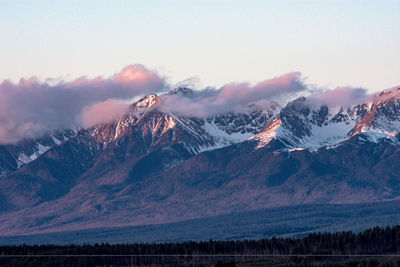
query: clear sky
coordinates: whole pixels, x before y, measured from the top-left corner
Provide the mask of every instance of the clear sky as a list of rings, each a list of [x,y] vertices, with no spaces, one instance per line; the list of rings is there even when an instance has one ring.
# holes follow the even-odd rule
[[[92,77],[99,75],[110,75],[121,70],[126,65],[140,63],[170,77],[172,83],[197,75],[205,85],[217,86],[234,81],[259,81],[293,71],[300,71],[312,83],[330,88],[338,86],[362,86],[373,91],[385,89],[400,84],[400,0],[324,1],[277,0],[273,1],[262,0],[246,1],[226,0],[133,1],[109,0],[50,1],[34,0],[18,1],[0,0],[0,79],[11,79],[15,81],[22,77],[36,76],[40,78],[59,77],[70,79],[85,75]]]

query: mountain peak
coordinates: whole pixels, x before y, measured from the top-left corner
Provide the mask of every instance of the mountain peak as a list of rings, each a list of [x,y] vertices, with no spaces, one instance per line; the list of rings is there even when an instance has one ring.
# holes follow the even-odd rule
[[[174,89],[169,92],[168,95],[175,95],[179,94],[186,95],[191,95],[195,92],[192,89],[184,87],[178,87]]]
[[[385,91],[380,92],[382,93],[377,94],[367,103],[368,107],[370,110],[374,107],[378,105],[380,106],[392,102],[393,100],[400,99],[400,88],[397,88],[397,89]]]
[[[285,115],[289,115],[289,114],[293,115],[295,113],[300,113],[306,116],[310,113],[310,108],[308,104],[306,102],[306,98],[304,97],[300,97],[290,102],[282,109],[281,113]]]
[[[145,108],[149,108],[160,103],[161,101],[161,99],[155,94],[151,94],[143,97],[143,98],[132,104],[133,106],[133,107],[141,109]]]
[[[400,94],[400,88],[397,88],[397,89],[385,91],[383,91],[380,93],[374,96],[377,98],[383,97],[387,97],[391,98],[392,97],[399,96]]]
[[[367,103],[369,113],[359,121],[352,131],[352,136],[362,134],[369,140],[373,142],[377,142],[377,140],[384,138],[392,142],[399,143],[398,135],[400,131],[400,88],[389,91],[385,91],[375,96],[372,100]]]

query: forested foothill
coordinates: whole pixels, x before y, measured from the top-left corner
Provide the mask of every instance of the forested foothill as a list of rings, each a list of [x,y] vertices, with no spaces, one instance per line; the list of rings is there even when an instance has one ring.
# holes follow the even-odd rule
[[[256,240],[217,241],[212,240],[201,242],[134,244],[117,244],[69,245],[64,246],[52,245],[26,245],[0,246],[0,266],[267,266],[271,265],[282,266],[309,266],[313,265],[334,266],[400,266],[400,225],[397,226],[383,228],[377,227],[358,233],[349,232],[331,233],[315,233],[299,239],[283,238],[275,238]]]

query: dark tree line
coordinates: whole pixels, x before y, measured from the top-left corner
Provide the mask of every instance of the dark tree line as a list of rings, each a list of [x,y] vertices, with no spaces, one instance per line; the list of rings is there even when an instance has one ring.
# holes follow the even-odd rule
[[[256,263],[263,265],[281,264],[286,265],[309,265],[313,264],[339,266],[343,265],[354,266],[400,266],[400,226],[382,228],[376,227],[357,234],[351,232],[329,233],[315,233],[299,239],[283,238],[276,238],[256,240],[217,241],[173,243],[149,244],[90,244],[61,246],[55,245],[38,245],[0,246],[0,266],[126,266],[147,265],[162,266],[166,265],[177,266],[207,266],[211,265],[228,266],[238,265],[243,266],[251,266]]]

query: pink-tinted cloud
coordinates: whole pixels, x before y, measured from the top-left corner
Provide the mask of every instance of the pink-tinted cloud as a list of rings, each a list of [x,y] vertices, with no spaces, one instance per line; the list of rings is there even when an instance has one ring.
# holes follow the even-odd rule
[[[248,83],[239,83],[241,84],[234,83],[228,84],[222,87],[218,95],[222,99],[229,99],[230,102],[235,103],[250,102],[255,101],[261,99],[269,99],[285,97],[288,95],[292,95],[305,90],[306,88],[301,78],[301,74],[298,72],[293,72],[271,79],[262,81],[252,86]]]
[[[148,69],[141,65],[133,65],[125,67],[121,72],[107,78],[99,77],[92,79],[81,77],[70,82],[47,79],[43,83],[34,77],[27,79],[21,79],[17,84],[6,80],[0,83],[0,144],[14,143],[24,138],[29,138],[39,136],[47,132],[81,126],[81,112],[96,103],[100,103],[110,99],[128,99],[149,93],[164,91],[167,86],[165,79],[156,72]],[[110,107],[105,104],[112,102],[106,102],[103,107]],[[101,109],[96,109],[98,113]]]
[[[307,98],[308,103],[314,106],[326,105],[329,107],[347,107],[361,103],[367,101],[373,95],[368,94],[367,89],[361,88],[344,87],[340,87],[333,90],[313,94],[308,97]]]
[[[88,128],[101,123],[107,123],[118,119],[128,111],[129,105],[131,104],[112,99],[107,100],[102,102],[96,103],[88,107],[84,108],[80,116],[80,122],[83,127]]]
[[[255,104],[264,106],[269,105],[271,101],[283,101],[296,97],[300,92],[304,92],[307,88],[301,78],[301,74],[297,72],[293,72],[271,79],[262,81],[254,85],[247,83],[229,83],[218,89],[208,88],[197,92],[196,94],[187,96],[177,94],[172,96],[168,95],[163,97],[162,109],[165,111],[176,112],[191,116],[211,116],[222,112],[239,111],[250,104]]]
[[[113,78],[114,81],[127,84],[131,84],[133,83],[138,86],[146,86],[150,80],[157,83],[161,83],[165,80],[162,78],[155,72],[150,71],[142,65],[136,65],[131,65],[124,68],[121,72],[114,75]]]

